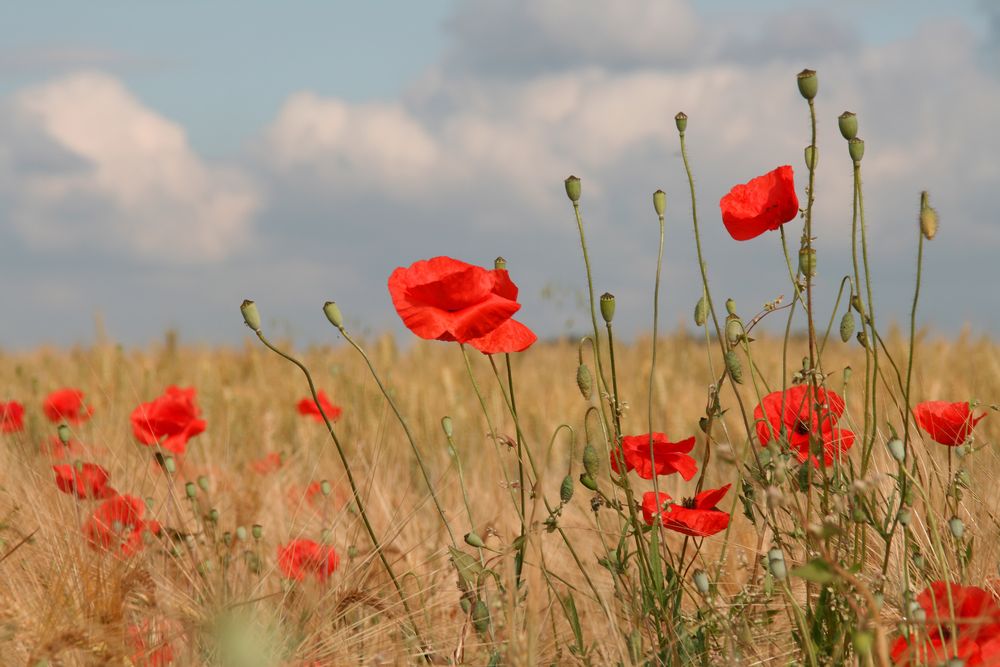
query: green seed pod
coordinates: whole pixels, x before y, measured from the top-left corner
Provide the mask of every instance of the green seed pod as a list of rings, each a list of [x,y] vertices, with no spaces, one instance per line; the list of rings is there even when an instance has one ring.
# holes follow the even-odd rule
[[[251,529],[253,538],[256,540],[262,539],[263,529],[262,525],[258,524],[253,524]]]
[[[594,478],[585,473],[580,475],[579,479],[582,485],[586,488],[592,491],[597,491],[598,487],[596,482]]]
[[[207,476],[202,475],[197,478],[197,484],[199,488],[203,491],[207,492],[209,489],[209,481]]]
[[[239,541],[246,541],[247,537],[247,531],[246,527],[241,525],[236,528],[236,536]]]
[[[854,163],[856,164],[860,163],[863,157],[865,145],[863,140],[861,138],[855,137],[848,142],[849,154]]]
[[[220,516],[219,510],[213,507],[208,514],[208,519],[212,524],[217,524]]]
[[[596,448],[594,445],[588,442],[585,446],[583,452],[583,463],[584,469],[587,475],[594,478],[598,475],[600,458]]]
[[[926,190],[921,193],[921,205],[919,221],[921,232],[927,240],[932,240],[936,234],[938,229],[938,215],[935,209],[929,205],[929,195]]]
[[[187,498],[191,499],[195,498],[197,493],[197,489],[196,485],[192,482],[187,482],[185,485],[185,490]]]
[[[707,595],[709,592],[709,582],[707,574],[702,569],[696,569],[693,575],[693,580],[698,591],[703,595]]]
[[[569,503],[573,496],[574,490],[573,478],[568,474],[563,480],[560,487],[560,499],[563,504]]]
[[[452,419],[448,416],[444,416],[441,421],[441,424],[443,431],[448,438],[453,438],[453,426]]]
[[[658,190],[653,193],[653,200],[654,210],[661,219],[665,214],[666,197],[664,191]]]
[[[744,335],[744,329],[743,324],[739,317],[735,315],[729,315],[727,318],[725,328],[725,334],[728,341],[731,345],[735,345]]]
[[[731,316],[736,316],[736,303],[734,299],[728,298],[725,303],[725,307],[728,315]]]
[[[172,474],[176,472],[176,462],[172,456],[166,456],[163,461],[163,466],[167,473]]]
[[[818,79],[814,70],[804,69],[797,76],[797,82],[800,93],[806,100],[813,100],[816,96],[818,92]]]
[[[323,311],[329,322],[336,328],[341,329],[344,327],[343,317],[338,305],[333,301],[327,301],[323,307]]]
[[[565,189],[568,197],[573,203],[577,203],[580,199],[581,195],[581,180],[577,177],[571,174],[565,181]]]
[[[776,548],[771,548],[768,553],[768,567],[770,572],[775,579],[784,580],[787,575],[787,571],[783,555],[780,549]]]
[[[250,300],[244,300],[241,305],[240,308],[242,315],[247,326],[256,332],[260,330],[261,326],[261,320],[259,312],[254,301]]]
[[[678,112],[675,116],[675,123],[678,131],[682,134],[686,131],[688,116],[683,112]]]
[[[505,258],[499,255],[494,261],[494,265],[496,270],[506,270],[507,266],[507,262]]]
[[[897,438],[893,438],[887,442],[887,447],[891,455],[896,461],[901,462],[905,461],[905,449],[903,441]]]
[[[615,311],[615,298],[613,294],[605,292],[600,298],[600,310],[603,318],[606,323],[610,324],[613,319]]]
[[[484,547],[485,545],[481,537],[474,531],[471,531],[464,536],[464,541],[469,545],[473,547],[480,548]]]
[[[848,310],[845,313],[840,322],[840,336],[842,341],[846,343],[851,339],[855,329],[855,322],[852,311]]]
[[[694,319],[696,326],[700,327],[706,324],[708,308],[706,299],[703,295],[696,304],[694,311]]]
[[[742,384],[743,380],[742,368],[739,358],[734,350],[728,350],[724,356],[725,364],[728,372],[733,381],[738,384]]]
[[[329,496],[332,491],[332,487],[329,481],[325,479],[321,481],[320,488],[322,495],[325,497]]]
[[[582,363],[578,367],[576,377],[577,385],[582,396],[586,401],[591,399],[593,386],[592,377],[588,367]]]
[[[468,598],[464,596],[460,598],[460,607],[464,613],[468,614],[470,611],[472,606],[472,602]]]
[[[849,141],[853,139],[857,136],[858,128],[858,122],[856,114],[849,111],[844,111],[838,118],[838,125],[841,133],[844,138]]]
[[[472,614],[472,618],[474,626],[479,633],[484,634],[489,630],[490,620],[490,614],[487,606],[483,600],[477,600],[473,607]]]
[[[69,443],[71,438],[71,431],[69,427],[65,424],[60,424],[57,430],[58,436],[61,443],[66,447]]]
[[[874,637],[871,632],[862,630],[855,630],[852,634],[852,644],[856,653],[860,656],[870,656],[874,642]]]
[[[818,160],[818,147],[810,145],[805,147],[804,152],[804,156],[807,169],[815,170],[817,168]]]
[[[352,544],[348,546],[347,553],[349,558],[353,560],[358,557],[359,551],[356,545]]]
[[[799,253],[799,270],[802,275],[811,277],[815,277],[816,273],[816,253],[815,249],[809,248],[802,248]]]
[[[233,541],[233,535],[231,531],[225,531],[222,536],[222,541],[226,547],[230,547]]]
[[[955,539],[961,539],[964,534],[964,522],[956,516],[953,516],[949,521],[949,528]]]

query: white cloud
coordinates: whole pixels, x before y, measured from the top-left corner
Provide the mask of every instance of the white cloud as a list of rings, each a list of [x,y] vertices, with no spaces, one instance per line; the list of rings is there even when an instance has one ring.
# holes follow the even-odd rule
[[[191,150],[182,128],[143,106],[118,80],[102,73],[81,73],[20,91],[7,102],[7,125],[31,132],[39,140],[29,145],[3,137],[15,134],[9,127],[0,137],[0,162],[5,154],[13,180],[6,185],[11,220],[17,232],[30,246],[43,249],[100,248],[146,260],[197,262],[217,260],[230,255],[248,240],[250,219],[260,203],[258,194],[237,169],[206,164]],[[32,150],[43,144],[63,156],[63,168],[20,170],[17,165],[33,161]]]

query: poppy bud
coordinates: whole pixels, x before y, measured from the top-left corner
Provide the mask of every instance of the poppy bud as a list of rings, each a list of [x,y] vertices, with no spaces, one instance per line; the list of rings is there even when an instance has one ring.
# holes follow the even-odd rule
[[[743,324],[738,316],[734,315],[728,315],[725,328],[726,337],[730,344],[736,344],[744,334],[744,329]]]
[[[905,452],[904,443],[899,438],[893,438],[887,442],[887,447],[892,457],[899,462],[905,461]]]
[[[805,147],[804,152],[805,162],[807,169],[815,170],[818,162],[818,147],[811,145]]]
[[[866,332],[863,329],[856,334],[856,338],[859,344],[863,347],[867,348],[868,340]]]
[[[841,134],[845,139],[849,141],[853,139],[857,136],[858,128],[858,123],[856,114],[849,111],[844,111],[838,118],[838,123]]]
[[[852,643],[856,653],[860,656],[867,656],[871,655],[873,645],[874,641],[874,637],[872,633],[868,631],[857,630],[852,633]]]
[[[787,571],[783,555],[780,549],[776,548],[771,548],[768,553],[768,564],[769,570],[774,578],[781,580],[785,579],[787,575]]]
[[[853,315],[849,309],[845,313],[840,322],[840,337],[843,342],[848,342],[854,333],[855,325],[855,321]]]
[[[610,293],[604,293],[600,298],[600,310],[604,320],[608,325],[612,322],[615,310],[615,297]]]
[[[728,372],[733,381],[738,384],[742,384],[743,380],[742,369],[738,356],[734,350],[728,350],[724,356],[725,364]]]
[[[470,611],[472,606],[472,602],[468,598],[464,596],[460,598],[460,607],[464,613],[468,614]]]
[[[653,201],[654,209],[658,216],[662,218],[665,212],[666,198],[665,193],[661,190],[656,190],[653,195]]]
[[[961,539],[964,534],[964,522],[956,516],[953,516],[949,521],[949,528],[955,539]]]
[[[499,255],[494,262],[495,269],[500,270],[506,270],[507,266],[507,263],[505,258]]]
[[[168,456],[163,459],[163,467],[167,473],[172,474],[176,471],[176,462],[172,456]]]
[[[247,538],[247,531],[246,527],[241,525],[236,528],[236,536],[238,541],[245,541]]]
[[[586,488],[592,491],[597,491],[598,487],[596,482],[594,478],[589,475],[585,473],[580,475],[579,479],[582,485]]]
[[[921,554],[919,553],[915,553],[912,560],[914,565],[917,569],[922,569],[924,564],[924,560]]]
[[[567,475],[563,480],[560,487],[560,499],[563,504],[569,503],[571,501],[574,491],[573,480],[571,476]]]
[[[321,493],[325,497],[329,496],[332,490],[331,485],[329,481],[325,479],[321,481],[320,488]]]
[[[921,207],[919,220],[921,232],[927,240],[932,240],[937,233],[938,225],[938,216],[936,210],[929,205],[929,196],[926,190],[921,193]]]
[[[585,400],[589,400],[592,395],[592,377],[588,367],[584,364],[581,363],[578,367],[576,377],[576,381],[581,394]]]
[[[195,499],[197,491],[196,485],[192,482],[186,482],[185,488],[186,496],[190,499]]]
[[[327,301],[323,307],[323,311],[330,323],[338,329],[342,329],[344,326],[342,315],[340,310],[336,303],[332,301]]]
[[[488,631],[490,622],[490,615],[487,605],[480,598],[474,605],[472,611],[472,617],[473,623],[477,631],[484,635]]]
[[[212,508],[209,513],[208,518],[211,523],[216,524],[220,516],[219,510],[215,508]]]
[[[709,582],[707,574],[702,569],[696,569],[693,575],[693,580],[698,591],[703,595],[707,595],[709,592]]]
[[[65,424],[60,424],[57,430],[58,436],[60,441],[64,446],[68,446],[71,436],[71,432],[69,427]]]
[[[688,116],[683,112],[678,112],[675,116],[675,123],[678,131],[682,134],[686,131]]]
[[[811,277],[815,277],[816,273],[816,250],[812,248],[802,248],[799,252],[799,270],[802,275]]]
[[[581,196],[581,180],[577,177],[571,174],[565,181],[565,187],[567,195],[572,203],[577,203]]]
[[[725,303],[725,305],[728,315],[736,315],[736,304],[734,299],[728,298]]]
[[[705,298],[703,295],[696,304],[694,312],[694,319],[696,326],[702,326],[706,323],[707,315],[707,303]]]
[[[584,447],[583,456],[583,463],[584,469],[587,475],[593,478],[597,476],[599,468],[599,463],[600,459],[597,450],[589,441]]]
[[[474,531],[471,531],[464,536],[464,541],[469,545],[477,548],[481,548],[485,546],[485,545],[481,537]]]
[[[861,138],[855,137],[848,142],[849,154],[855,164],[860,163],[863,157],[865,144]]]
[[[813,100],[816,96],[818,92],[818,79],[814,70],[804,69],[797,76],[797,82],[800,93],[806,100]]]
[[[202,475],[197,478],[197,484],[201,490],[207,492],[209,489],[209,481],[207,476]]]
[[[260,331],[261,325],[261,321],[259,312],[254,301],[250,300],[244,300],[240,307],[246,325],[255,332]]]
[[[446,416],[441,419],[441,424],[443,431],[448,438],[451,438],[453,435],[453,426],[452,419],[448,416]]]
[[[251,529],[252,531],[252,535],[255,540],[259,540],[262,538],[263,530],[262,525],[258,524],[254,524]]]
[[[911,513],[908,509],[904,508],[898,511],[897,518],[899,524],[905,527],[909,525],[911,522],[912,517]]]

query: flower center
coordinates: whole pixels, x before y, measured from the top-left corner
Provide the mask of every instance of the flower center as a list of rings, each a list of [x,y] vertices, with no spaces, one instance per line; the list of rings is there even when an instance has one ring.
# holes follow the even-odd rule
[[[696,509],[696,500],[692,497],[688,498],[684,498],[681,503],[681,506],[688,509]]]

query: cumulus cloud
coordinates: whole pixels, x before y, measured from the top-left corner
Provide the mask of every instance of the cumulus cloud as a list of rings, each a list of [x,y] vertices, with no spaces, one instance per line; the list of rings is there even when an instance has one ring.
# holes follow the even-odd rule
[[[190,148],[182,128],[143,106],[118,80],[102,73],[81,73],[25,89],[7,100],[0,115],[0,171],[8,173],[3,186],[9,218],[17,234],[31,247],[44,250],[79,248],[125,254],[141,260],[197,262],[224,259],[247,241],[251,217],[259,205],[259,195],[238,169],[207,164]]]

